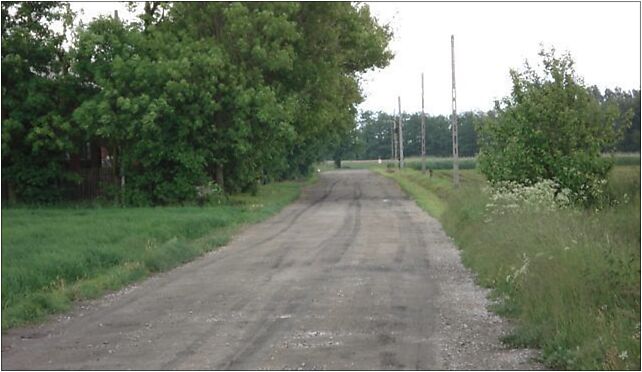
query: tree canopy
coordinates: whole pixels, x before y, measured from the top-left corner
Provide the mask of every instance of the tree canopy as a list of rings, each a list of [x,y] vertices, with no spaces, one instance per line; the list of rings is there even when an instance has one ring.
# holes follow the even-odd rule
[[[196,195],[196,187],[213,179],[228,192],[253,191],[259,183],[303,175],[337,141],[355,129],[356,106],[362,99],[359,76],[370,69],[385,67],[393,57],[387,47],[392,33],[371,16],[368,6],[348,3],[234,3],[212,2],[182,3],[150,2],[130,6],[141,13],[139,21],[127,23],[114,17],[101,17],[76,29],[77,38],[66,40],[67,32],[54,33],[50,22],[63,18],[68,26],[73,17],[66,3],[16,3],[2,2],[3,132],[2,156],[3,180],[9,182],[19,200],[58,199],[59,193],[46,192],[73,179],[65,161],[89,142],[105,148],[111,156],[113,173],[124,183],[119,193],[127,204],[164,204],[192,200]],[[61,47],[65,41],[72,45],[67,51]]]
[[[69,72],[70,61],[69,54],[63,47],[67,31],[71,25],[72,17],[68,4],[49,2],[1,2],[2,30],[2,180],[7,182],[10,196],[35,201],[40,201],[60,196],[60,188],[56,187],[62,180],[71,180],[75,177],[65,169],[65,152],[73,150],[75,140],[82,136],[77,127],[71,124],[70,118],[85,92]],[[58,32],[54,31],[54,25],[61,26]]]

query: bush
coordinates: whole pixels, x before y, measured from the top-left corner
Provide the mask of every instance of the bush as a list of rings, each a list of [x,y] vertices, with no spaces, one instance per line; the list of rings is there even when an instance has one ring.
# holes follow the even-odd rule
[[[559,189],[570,189],[573,200],[588,205],[599,201],[604,189],[606,176],[613,164],[613,159],[601,157],[601,152],[612,148],[621,134],[622,128],[615,129],[615,120],[620,114],[614,105],[600,105],[583,84],[582,79],[575,74],[571,57],[567,54],[559,58],[555,56],[555,50],[539,52],[543,60],[543,73],[538,73],[527,64],[523,72],[510,71],[513,87],[511,96],[496,104],[496,115],[490,116],[478,123],[480,146],[479,165],[481,170],[491,183],[510,181],[530,186],[542,179],[553,180]]]

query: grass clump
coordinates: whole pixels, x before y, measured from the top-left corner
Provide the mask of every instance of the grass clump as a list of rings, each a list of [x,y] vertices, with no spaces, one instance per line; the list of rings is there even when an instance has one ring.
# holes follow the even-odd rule
[[[110,290],[115,290],[155,272],[167,270],[226,243],[240,225],[259,221],[273,214],[298,197],[303,182],[283,182],[261,186],[255,196],[247,194],[232,195],[227,203],[202,207],[108,208],[50,208],[2,208],[2,329],[41,319],[48,314],[68,310],[73,300],[94,298]]]
[[[493,289],[492,295],[496,301],[493,310],[516,321],[516,330],[504,340],[512,345],[536,347],[542,349],[542,360],[548,367],[558,369],[617,369],[640,370],[640,166],[617,166],[610,173],[607,189],[608,203],[599,209],[573,208],[532,208],[522,205],[498,210],[483,178],[475,171],[462,171],[462,186],[456,191],[451,186],[450,171],[435,171],[432,179],[414,170],[406,170],[386,175],[398,180],[401,186],[417,200],[419,205],[441,221],[445,229],[461,249],[463,263],[475,271],[480,284]],[[441,202],[441,208],[433,207]]]

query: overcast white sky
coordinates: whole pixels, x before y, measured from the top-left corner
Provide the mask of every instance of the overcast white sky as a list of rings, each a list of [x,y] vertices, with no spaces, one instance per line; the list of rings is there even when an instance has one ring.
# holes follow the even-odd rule
[[[372,13],[383,23],[391,23],[395,35],[391,48],[397,55],[387,68],[367,74],[364,88],[367,98],[360,108],[392,112],[400,94],[403,111],[415,112],[421,110],[421,89],[420,74],[424,71],[426,112],[432,114],[448,114],[451,110],[450,34],[455,34],[455,56],[458,111],[492,109],[494,100],[509,95],[511,87],[509,75],[509,68],[521,68],[526,57],[533,66],[538,59],[539,44],[554,46],[559,52],[569,50],[576,63],[576,70],[584,79],[586,84],[606,88],[640,89],[640,3],[394,3],[369,3]]]
[[[423,3],[379,2],[369,4],[373,14],[383,23],[390,23],[395,34],[391,47],[396,56],[387,68],[369,73],[364,78],[364,91],[367,97],[359,108],[363,110],[382,110],[390,113],[396,108],[397,96],[401,95],[402,111],[415,112],[421,109],[420,73],[425,73],[425,100],[426,112],[433,115],[451,112],[450,35],[455,34],[455,47],[458,111],[492,109],[494,100],[510,94],[509,68],[522,68],[525,58],[535,65],[540,42],[547,47],[553,46],[559,51],[570,51],[575,60],[577,73],[584,77],[586,84],[606,88],[640,89],[640,3]],[[87,22],[99,14],[112,14],[115,8],[123,18],[129,19],[124,3],[101,2],[87,3],[71,3],[74,10],[84,9],[83,21]]]

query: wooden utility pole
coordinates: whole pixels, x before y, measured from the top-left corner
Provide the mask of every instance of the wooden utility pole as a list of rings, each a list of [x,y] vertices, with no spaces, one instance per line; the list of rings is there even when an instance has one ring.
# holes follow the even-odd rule
[[[396,158],[396,132],[394,116],[394,111],[393,109],[393,114],[391,120],[391,160],[397,159]]]
[[[455,70],[454,36],[455,35],[451,35],[451,48],[452,70],[452,121],[451,125],[452,129],[452,140],[453,162],[453,178],[454,186],[457,187],[459,186],[459,175],[458,152],[458,125],[457,120],[456,97]]]
[[[421,94],[422,92],[421,99],[422,110],[421,123],[421,145],[422,167],[422,172],[424,175],[426,170],[425,157],[426,153],[425,142],[426,137],[425,128],[425,123],[424,100],[424,75],[422,72],[421,77]]]
[[[400,99],[400,96],[398,96],[398,111],[399,117],[398,115],[399,121],[398,119],[399,137],[399,165],[400,169],[404,169],[404,163],[403,142],[403,132],[402,115]]]

